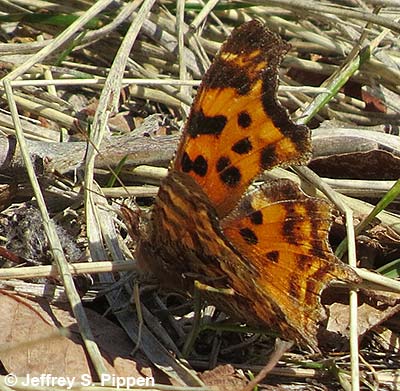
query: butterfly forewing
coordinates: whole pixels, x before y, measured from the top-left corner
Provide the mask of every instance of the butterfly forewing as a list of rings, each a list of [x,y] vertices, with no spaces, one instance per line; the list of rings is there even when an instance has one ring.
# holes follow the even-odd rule
[[[194,101],[174,163],[174,169],[187,173],[200,185],[220,217],[227,215],[236,204],[254,177],[262,171],[280,164],[298,163],[307,159],[310,149],[309,133],[306,127],[295,125],[276,99],[277,77],[277,68],[288,47],[277,35],[267,30],[258,21],[252,21],[236,29],[221,49],[204,78]]]

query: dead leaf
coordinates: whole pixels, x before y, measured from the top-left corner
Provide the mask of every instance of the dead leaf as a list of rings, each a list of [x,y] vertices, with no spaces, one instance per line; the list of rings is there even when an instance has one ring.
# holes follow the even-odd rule
[[[48,374],[61,377],[79,377],[89,374],[96,378],[85,353],[75,319],[71,315],[69,311],[50,305],[44,300],[35,301],[12,294],[0,290],[0,311],[2,315],[0,319],[0,345],[17,346],[14,350],[0,352],[0,359],[6,370],[19,376]],[[109,373],[123,377],[151,377],[155,374],[143,357],[130,358],[130,353],[133,348],[133,343],[119,327],[90,309],[86,309],[91,327]],[[69,329],[71,333],[70,338],[58,337],[25,346],[18,347],[18,344],[24,343],[53,335],[59,327],[64,327]]]
[[[365,127],[365,129],[346,127],[341,123],[333,121],[329,121],[313,132],[312,140],[313,142],[313,160],[308,166],[322,177],[338,178],[381,180],[397,180],[400,176],[400,147],[398,135],[396,136]]]
[[[358,332],[359,338],[363,338],[367,332],[396,314],[400,311],[400,295],[381,291],[377,297],[375,292],[370,292],[368,296],[361,294],[359,295],[358,318]],[[347,304],[337,303],[333,303],[330,307],[330,315],[326,330],[338,332],[345,337],[349,337],[349,308]]]
[[[217,391],[232,391],[241,390],[247,385],[248,381],[244,375],[239,373],[232,365],[229,364],[225,365],[220,365],[211,370],[205,371],[200,375],[201,380],[207,385],[216,387]]]
[[[319,175],[323,177],[331,177],[348,179],[381,180],[394,180],[400,177],[400,158],[389,152],[381,150],[372,150],[374,151],[339,154],[323,158],[316,158],[310,163],[309,167]]]

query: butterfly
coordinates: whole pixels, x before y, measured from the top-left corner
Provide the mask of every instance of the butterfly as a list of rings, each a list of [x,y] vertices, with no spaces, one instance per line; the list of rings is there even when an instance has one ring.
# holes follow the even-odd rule
[[[334,280],[355,282],[359,280],[354,271],[335,257],[327,240],[331,222],[331,207],[326,201],[306,196],[295,184],[288,180],[273,180],[247,191],[249,185],[261,172],[280,165],[301,164],[307,162],[311,154],[310,132],[306,126],[294,124],[276,98],[279,65],[290,46],[277,35],[265,28],[261,22],[254,20],[237,27],[221,48],[203,79],[191,108],[176,155],[172,162],[166,178],[162,181],[150,215],[140,231],[136,254],[140,265],[154,274],[164,286],[174,290],[192,291],[195,280],[215,289],[227,289],[231,294],[205,289],[206,299],[234,318],[249,324],[274,329],[285,338],[318,349],[317,333],[326,315],[320,301],[321,291]]]

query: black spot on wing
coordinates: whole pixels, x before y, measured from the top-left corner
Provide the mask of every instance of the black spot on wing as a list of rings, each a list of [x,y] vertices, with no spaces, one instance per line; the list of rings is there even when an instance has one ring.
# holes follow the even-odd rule
[[[182,156],[181,163],[181,167],[183,172],[190,172],[192,168],[192,162],[189,156],[185,151]]]
[[[235,187],[240,181],[242,176],[241,175],[240,171],[237,167],[233,166],[231,166],[220,173],[220,178],[222,182],[231,187]]]
[[[240,140],[233,145],[231,149],[235,152],[241,155],[249,153],[253,148],[253,147],[249,139],[247,137]]]
[[[196,174],[201,177],[204,177],[207,173],[208,169],[208,165],[207,161],[202,155],[198,155],[193,162],[189,156],[186,152],[184,152],[182,157],[181,162],[182,171],[187,173],[191,171],[192,171]]]
[[[263,222],[263,216],[261,211],[259,210],[258,210],[254,212],[249,216],[251,222],[256,225],[261,225]]]
[[[236,167],[231,165],[231,160],[227,157],[223,156],[218,159],[216,165],[216,169],[219,174],[221,181],[228,186],[233,187],[241,180],[241,175],[240,170]]]
[[[220,172],[227,168],[231,163],[230,159],[227,157],[223,156],[219,158],[216,164],[216,168],[217,172]]]
[[[258,243],[258,238],[254,232],[254,231],[249,228],[241,228],[239,232],[243,239],[249,244],[254,245]]]
[[[272,167],[277,164],[277,162],[276,149],[274,145],[268,145],[262,149],[260,156],[260,162],[262,169],[266,170]]]
[[[250,126],[252,122],[252,121],[251,117],[247,111],[243,111],[239,113],[238,118],[238,125],[243,128],[246,128]]]
[[[202,110],[192,110],[188,120],[187,133],[193,138],[194,138],[200,135],[212,135],[219,136],[222,132],[225,127],[227,120],[226,116],[222,115],[212,116],[206,116]]]
[[[207,160],[201,155],[197,156],[193,163],[193,168],[192,168],[195,173],[200,176],[203,177],[207,174],[208,166]]]
[[[277,251],[272,251],[267,253],[266,254],[266,258],[270,261],[274,263],[277,263],[279,260],[279,252]]]

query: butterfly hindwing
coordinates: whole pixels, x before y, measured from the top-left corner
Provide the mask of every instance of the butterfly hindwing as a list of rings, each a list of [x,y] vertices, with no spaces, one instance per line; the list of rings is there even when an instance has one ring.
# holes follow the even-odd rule
[[[234,30],[231,36],[223,46],[205,76],[195,98],[173,166],[176,170],[187,173],[200,185],[220,217],[226,216],[238,201],[254,177],[262,171],[283,163],[289,164],[302,162],[308,158],[310,148],[309,133],[306,127],[296,125],[290,120],[286,111],[276,99],[277,79],[277,67],[289,47],[279,36],[267,30],[258,21],[251,21]]]
[[[223,233],[235,249],[255,268],[260,278],[254,281],[253,290],[260,297],[256,302],[256,310],[261,318],[267,318],[270,312],[267,306],[263,305],[266,301],[278,302],[287,327],[286,335],[296,329],[301,329],[307,340],[312,341],[315,337],[318,323],[324,318],[324,312],[320,303],[321,291],[333,280],[354,281],[354,273],[334,256],[328,242],[328,235],[330,227],[330,205],[322,200],[309,197],[302,193],[294,183],[288,180],[279,180],[270,182],[252,191],[243,198],[238,206],[221,223]]]

